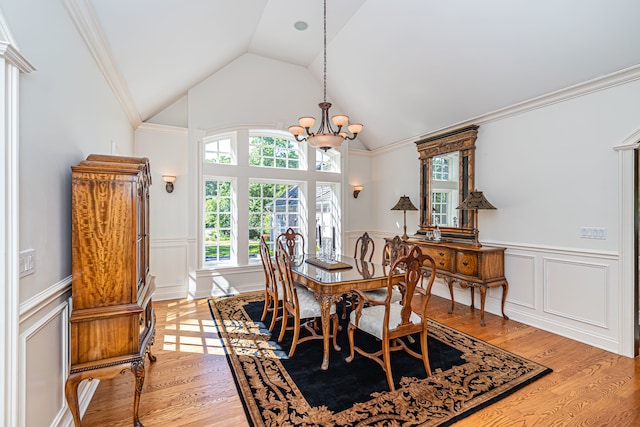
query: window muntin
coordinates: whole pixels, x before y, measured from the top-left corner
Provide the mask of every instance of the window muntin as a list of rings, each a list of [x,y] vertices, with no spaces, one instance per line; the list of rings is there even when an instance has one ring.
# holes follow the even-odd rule
[[[225,179],[206,179],[204,182],[204,194],[205,198],[204,215],[204,255],[205,263],[211,263],[228,262],[231,260],[232,238],[233,208],[232,210],[232,184],[231,180]]]
[[[444,157],[434,157],[432,160],[432,179],[439,181],[449,181],[449,159]]]
[[[224,135],[219,135],[207,138],[203,140],[204,158],[204,163],[232,164],[236,164],[234,147],[235,135],[231,134],[226,134]]]
[[[285,169],[302,169],[304,166],[301,161],[302,157],[301,146],[297,141],[280,136],[252,133],[249,138],[249,166]]]
[[[281,183],[252,180],[249,184],[249,260],[256,259],[259,255],[259,240],[261,235],[267,235],[272,249],[275,238],[289,228],[302,234],[306,234],[301,228],[302,199],[301,188],[302,183],[296,182]],[[306,248],[300,248],[302,252]]]
[[[326,172],[340,172],[340,152],[336,150],[330,150],[326,151],[318,149],[316,151],[316,170]]]

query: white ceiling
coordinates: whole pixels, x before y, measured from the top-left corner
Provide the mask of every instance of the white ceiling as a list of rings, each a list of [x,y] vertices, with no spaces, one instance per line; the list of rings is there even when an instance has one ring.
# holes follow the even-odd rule
[[[367,148],[374,149],[456,123],[579,83],[640,64],[640,0],[328,0],[328,46],[327,83],[328,100],[339,104],[353,121],[365,123],[365,129],[359,138]],[[322,0],[66,0],[70,4],[88,11],[91,19],[84,19],[92,32],[101,36],[112,70],[121,80],[121,96],[144,122],[186,94],[187,90],[244,54],[251,53],[307,67],[322,81]],[[294,23],[301,20],[310,24],[306,31],[295,30]]]

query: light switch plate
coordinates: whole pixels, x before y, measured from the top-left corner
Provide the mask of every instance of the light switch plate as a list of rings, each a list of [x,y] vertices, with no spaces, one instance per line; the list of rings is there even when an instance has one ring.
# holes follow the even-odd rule
[[[580,238],[589,239],[597,239],[606,240],[606,228],[598,227],[580,227]]]
[[[35,273],[35,249],[26,249],[28,250],[21,251],[19,255],[19,266],[20,278]]]

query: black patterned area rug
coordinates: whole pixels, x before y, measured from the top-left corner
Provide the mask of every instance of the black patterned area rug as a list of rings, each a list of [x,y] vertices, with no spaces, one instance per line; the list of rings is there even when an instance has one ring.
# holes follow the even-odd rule
[[[322,340],[316,340],[299,344],[293,357],[287,358],[293,332],[288,331],[281,343],[276,343],[281,324],[277,322],[272,336],[267,329],[271,319],[270,313],[264,322],[260,321],[264,300],[261,292],[208,300],[250,424],[254,426],[447,426],[507,396],[548,373],[550,369],[431,320],[428,332],[428,347],[432,376],[427,378],[421,361],[401,352],[392,353],[392,370],[397,390],[389,392],[385,374],[375,362],[357,354],[351,363],[344,362],[349,350],[345,320],[339,335],[340,353],[331,348],[329,370],[320,370],[322,358]],[[356,334],[355,341],[362,347],[379,348],[381,344],[365,334]]]

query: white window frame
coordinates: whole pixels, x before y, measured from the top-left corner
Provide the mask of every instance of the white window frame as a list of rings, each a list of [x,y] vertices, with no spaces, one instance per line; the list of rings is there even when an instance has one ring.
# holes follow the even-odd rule
[[[341,152],[337,150],[329,150],[325,151],[320,149],[316,149],[316,158],[315,167],[317,171],[325,173],[341,173]],[[329,159],[334,167],[327,169],[320,167],[325,161],[325,159]]]
[[[237,184],[235,178],[218,176],[204,176],[202,180],[202,222],[201,226],[202,234],[202,264],[206,266],[237,265],[237,246],[235,243],[237,240],[237,212],[236,195],[237,193],[236,188]],[[207,216],[205,198],[206,196],[204,188],[206,181],[222,181],[229,182],[231,194],[230,199],[230,213],[231,217],[230,224],[230,255],[228,260],[206,261],[206,214]]]
[[[305,197],[306,191],[306,182],[302,181],[267,180],[263,179],[257,179],[249,178],[249,186],[252,184],[266,184],[275,185],[298,186],[298,210],[297,214],[298,218],[298,225],[292,228],[301,234],[307,241],[307,198]],[[279,228],[272,223],[270,237],[267,241],[272,245],[278,235],[285,232],[289,225],[284,226],[284,228]],[[251,257],[250,248],[252,242],[249,237],[247,249],[249,252],[249,263],[259,261],[259,257]],[[251,225],[249,221],[248,229],[251,230]],[[301,250],[305,251],[308,249],[304,248]],[[273,245],[270,249],[275,249]],[[253,213],[249,212],[249,216]],[[249,194],[249,201],[251,197]]]
[[[298,168],[284,168],[275,166],[249,165],[253,168],[261,168],[283,170],[289,171],[298,170],[306,170],[308,165],[305,147],[306,144],[296,141],[291,135],[280,132],[276,132],[272,130],[263,130],[257,129],[255,130],[250,130],[247,142],[248,147],[250,148],[250,139],[253,137],[270,137],[290,140],[298,146],[297,153],[298,151]],[[247,156],[247,163],[249,159]]]
[[[203,149],[202,158],[204,162],[211,164],[220,164],[237,165],[237,132],[228,132],[209,136],[203,139]],[[229,163],[210,162],[206,161],[206,157],[207,149],[207,145],[211,143],[217,142],[219,144],[222,140],[230,139],[230,150],[229,154],[231,158],[231,162]],[[219,157],[220,150],[215,151]]]

